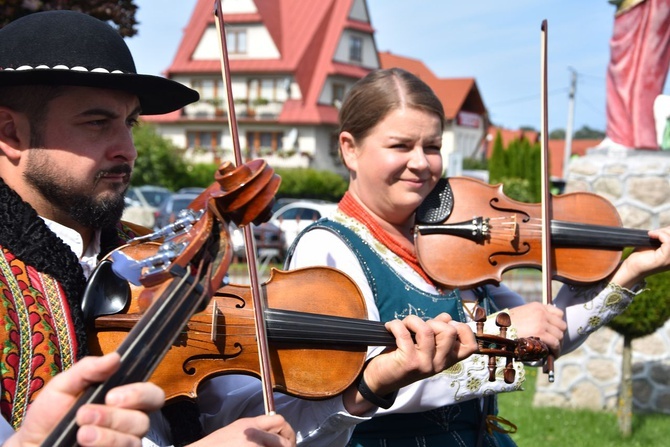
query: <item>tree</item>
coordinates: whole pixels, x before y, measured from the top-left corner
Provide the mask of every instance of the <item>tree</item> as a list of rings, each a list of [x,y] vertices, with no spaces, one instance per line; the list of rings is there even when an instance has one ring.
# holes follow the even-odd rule
[[[317,199],[337,202],[342,198],[348,186],[348,182],[339,175],[329,171],[323,171],[306,168],[290,169],[285,168],[283,169],[276,169],[277,174],[281,175],[282,181],[276,197],[280,198],[285,197],[294,198]]]
[[[133,135],[138,154],[131,181],[134,186],[151,185],[163,186],[174,191],[183,186],[196,186],[194,185],[183,184],[185,178],[188,183],[188,166],[179,150],[169,141],[157,134],[153,125],[143,124],[133,129]]]
[[[134,36],[137,32],[135,15],[138,8],[134,0],[43,0],[39,1],[13,0],[4,0],[0,3],[2,10],[0,17],[0,28],[12,21],[29,14],[41,11],[58,10],[71,10],[85,13],[104,21],[113,23],[121,36],[126,37]]]
[[[499,130],[496,134],[490,159],[488,164],[489,168],[489,179],[490,183],[495,184],[500,183],[507,174],[507,169],[506,156],[502,140],[501,132],[500,134]]]
[[[605,138],[605,132],[593,129],[585,125],[581,129],[577,130],[573,135],[575,139],[601,139]]]
[[[541,188],[540,165],[541,158],[539,143],[532,144],[524,137],[511,141],[507,148],[503,147],[501,136],[499,132],[495,138],[491,157],[489,161],[489,175],[490,183],[494,184],[503,183],[505,195],[513,199],[524,202],[533,203],[539,202],[541,198]]]
[[[551,139],[564,140],[566,136],[566,133],[564,129],[555,129],[549,133],[549,139]]]
[[[632,434],[632,412],[633,406],[632,397],[633,393],[632,382],[632,340],[651,334],[664,325],[670,317],[670,305],[667,298],[670,294],[670,271],[648,276],[647,281],[648,289],[637,295],[629,307],[621,314],[608,323],[609,327],[623,336],[623,343],[620,391],[618,401],[618,421],[620,431],[625,438]]]

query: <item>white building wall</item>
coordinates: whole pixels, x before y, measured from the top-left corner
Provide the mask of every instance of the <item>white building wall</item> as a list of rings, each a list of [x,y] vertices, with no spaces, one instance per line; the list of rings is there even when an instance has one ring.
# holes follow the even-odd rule
[[[376,52],[376,48],[372,36],[368,34],[362,33],[352,30],[344,30],[341,37],[334,55],[334,60],[340,62],[349,64],[353,63],[349,57],[350,40],[351,36],[359,36],[362,40],[362,60],[359,64],[364,67],[373,68],[378,68],[378,60]]]
[[[246,25],[242,26],[234,25],[229,25],[225,28],[229,31],[239,28],[243,28],[247,30],[246,45],[247,52],[243,54],[235,53],[229,53],[229,59],[277,59],[281,56],[278,50],[266,28],[262,25]],[[218,60],[220,57],[219,36],[216,27],[212,25],[207,28],[204,33],[193,54],[193,60]]]
[[[249,13],[254,13],[258,11],[253,0],[224,0],[221,4],[221,9],[224,14]]]
[[[350,19],[357,20],[363,22],[370,22],[369,17],[367,13],[367,10],[365,6],[364,0],[354,0],[349,16]]]

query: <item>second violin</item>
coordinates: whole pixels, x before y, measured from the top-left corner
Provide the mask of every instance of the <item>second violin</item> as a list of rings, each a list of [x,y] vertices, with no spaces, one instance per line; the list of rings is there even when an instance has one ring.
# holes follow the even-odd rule
[[[415,233],[415,243],[418,259],[425,271],[438,283],[451,288],[465,288],[499,283],[504,272],[510,269],[524,267],[537,268],[541,267],[541,204],[530,204],[517,201],[505,196],[500,185],[490,185],[471,178],[454,177],[441,180],[417,211]],[[590,283],[603,279],[612,273],[621,260],[622,250],[626,247],[650,247],[659,245],[658,241],[650,238],[645,230],[624,228],[616,208],[607,199],[592,193],[580,192],[554,196],[552,201],[553,213],[551,228],[552,255],[554,267],[553,278],[567,283]],[[458,256],[459,263],[447,263],[451,256]]]

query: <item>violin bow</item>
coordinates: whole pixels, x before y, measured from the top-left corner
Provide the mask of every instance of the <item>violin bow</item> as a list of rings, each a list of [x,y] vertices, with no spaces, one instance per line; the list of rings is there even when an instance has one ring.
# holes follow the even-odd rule
[[[252,298],[254,305],[254,318],[257,338],[262,387],[266,414],[275,414],[275,408],[271,368],[265,317],[266,305],[258,275],[255,241],[251,223],[242,226],[245,242],[245,250],[249,273]],[[215,0],[214,16],[219,38],[221,61],[222,76],[226,91],[228,114],[228,123],[233,145],[235,161],[238,167],[243,165],[243,160],[240,145],[232,90],[229,60],[227,47],[225,27],[223,19],[222,0]]]
[[[548,26],[546,18],[541,24],[541,184],[542,206],[542,259],[543,305],[553,305],[552,290],[552,279],[553,265],[551,245],[551,222],[552,218],[548,142],[548,106],[547,99],[548,95],[547,80],[547,44]],[[554,355],[549,355],[544,366],[544,372],[548,374],[549,383],[554,381]]]

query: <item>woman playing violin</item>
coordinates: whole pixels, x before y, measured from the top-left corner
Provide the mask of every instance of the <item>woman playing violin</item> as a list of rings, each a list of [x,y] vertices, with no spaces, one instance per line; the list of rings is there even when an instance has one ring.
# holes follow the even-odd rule
[[[412,314],[425,319],[446,311],[457,321],[471,322],[475,303],[492,315],[506,308],[511,317],[513,332],[519,337],[539,336],[555,355],[572,350],[594,331],[625,309],[632,300],[646,275],[670,266],[670,229],[651,231],[650,236],[663,242],[659,249],[638,251],[624,261],[608,282],[590,287],[563,287],[551,307],[537,303],[526,304],[523,298],[505,286],[487,286],[469,290],[443,290],[423,271],[415,255],[413,233],[415,211],[436,184],[442,173],[443,163],[440,152],[445,117],[441,103],[427,85],[412,74],[399,69],[374,71],[354,85],[341,107],[339,143],[342,158],[350,174],[350,185],[334,216],[318,222],[301,234],[289,254],[289,268],[319,265],[332,266],[350,275],[360,287],[366,299],[370,319],[389,321]],[[380,408],[371,420],[358,424],[350,441],[350,446],[374,446],[515,445],[505,431],[513,427],[498,416],[494,397],[496,393],[519,390],[524,379],[523,366],[516,363],[517,373],[513,383],[486,380],[486,360],[476,354],[440,374],[401,388],[390,408]],[[459,263],[459,253],[445,253],[446,262]]]

